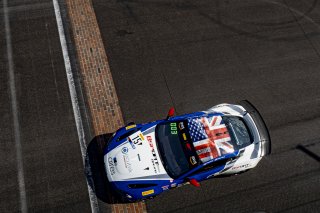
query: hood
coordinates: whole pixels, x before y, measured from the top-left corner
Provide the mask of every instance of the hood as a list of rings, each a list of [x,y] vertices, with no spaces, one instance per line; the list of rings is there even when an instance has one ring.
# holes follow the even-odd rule
[[[142,132],[138,131],[129,136],[126,141],[121,144],[110,151],[104,156],[104,160],[108,178],[111,181],[149,180],[156,179],[168,180],[171,179],[166,172],[161,161],[156,144],[155,137],[155,126],[154,126]]]
[[[204,163],[213,159],[229,153],[234,153],[234,147],[231,142],[231,138],[227,128],[221,116],[211,116],[196,118],[192,118],[188,119],[188,126],[191,139],[193,141],[193,145],[200,160]]]

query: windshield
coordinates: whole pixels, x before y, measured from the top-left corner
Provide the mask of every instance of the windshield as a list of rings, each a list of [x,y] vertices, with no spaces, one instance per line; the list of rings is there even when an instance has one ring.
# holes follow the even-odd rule
[[[168,173],[172,178],[176,178],[185,173],[196,166],[198,162],[198,158],[196,154],[186,127],[187,127],[186,121],[176,121],[174,122],[170,122],[158,125],[156,129],[157,144],[159,148],[160,155],[164,165]]]
[[[249,131],[248,130],[247,126],[244,122],[242,118],[234,116],[225,116],[224,115],[223,120],[230,134],[231,140],[236,149],[239,149],[249,145],[252,143],[253,139]]]

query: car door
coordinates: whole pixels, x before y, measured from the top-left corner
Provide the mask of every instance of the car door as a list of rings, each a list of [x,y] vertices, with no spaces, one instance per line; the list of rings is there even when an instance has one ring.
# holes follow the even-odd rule
[[[223,158],[223,159],[215,161],[205,165],[194,172],[190,174],[186,177],[186,180],[189,180],[194,179],[198,181],[199,182],[207,179],[212,177],[217,173],[224,169],[225,166],[228,161],[232,160],[232,158]]]

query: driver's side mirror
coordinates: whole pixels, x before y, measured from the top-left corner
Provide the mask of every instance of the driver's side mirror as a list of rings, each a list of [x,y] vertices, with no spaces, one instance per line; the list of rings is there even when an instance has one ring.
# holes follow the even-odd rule
[[[190,184],[196,187],[200,187],[200,183],[195,179],[190,179],[189,182]]]
[[[173,107],[171,107],[168,112],[166,120],[167,119],[168,119],[174,115],[175,111]]]

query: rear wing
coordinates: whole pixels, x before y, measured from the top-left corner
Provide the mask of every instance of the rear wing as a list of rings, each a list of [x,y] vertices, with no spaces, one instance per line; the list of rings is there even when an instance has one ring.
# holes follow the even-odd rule
[[[261,139],[262,151],[261,156],[263,156],[271,154],[271,140],[269,132],[267,127],[261,115],[255,107],[247,100],[242,100],[241,102],[240,100],[240,105],[245,109],[247,113],[249,113],[253,120],[257,128]]]

